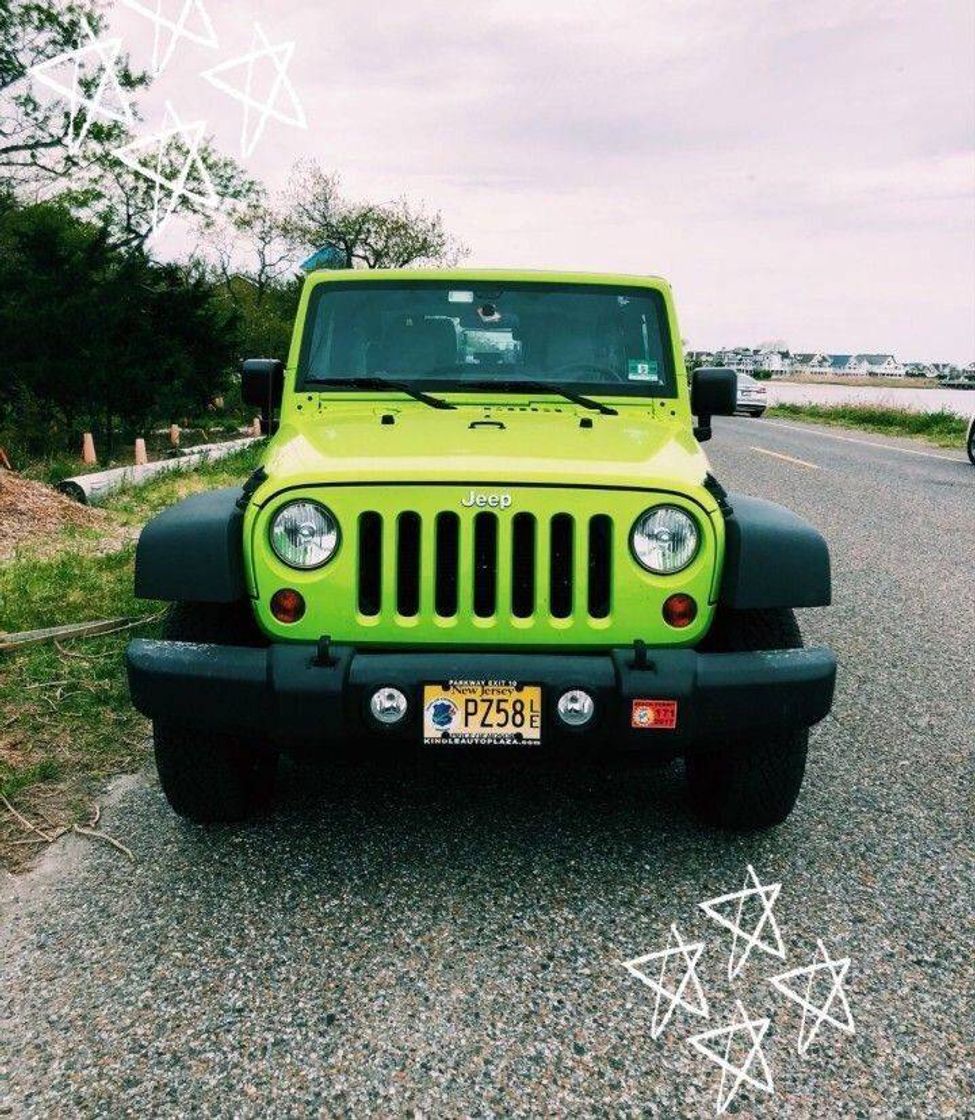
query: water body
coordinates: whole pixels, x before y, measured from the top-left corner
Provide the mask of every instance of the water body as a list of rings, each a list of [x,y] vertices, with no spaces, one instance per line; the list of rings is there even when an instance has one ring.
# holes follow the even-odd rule
[[[967,419],[975,414],[975,391],[937,388],[904,388],[884,386],[852,386],[810,383],[791,383],[772,380],[767,382],[769,404],[792,403],[812,403],[824,405],[865,404],[887,407],[896,407],[922,412],[949,411]]]

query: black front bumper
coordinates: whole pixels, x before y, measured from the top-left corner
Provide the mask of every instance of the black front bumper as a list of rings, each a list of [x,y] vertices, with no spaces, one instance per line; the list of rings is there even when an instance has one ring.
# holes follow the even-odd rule
[[[422,692],[424,683],[451,680],[510,680],[543,686],[542,736],[546,745],[563,739],[607,741],[615,748],[679,754],[698,742],[812,726],[830,711],[837,661],[825,648],[761,652],[699,653],[693,650],[625,648],[586,654],[479,652],[369,651],[334,645],[322,650],[303,644],[273,644],[263,649],[137,639],[129,644],[126,657],[131,699],[140,712],[156,720],[191,724],[196,728],[270,736],[279,741],[318,741],[337,748],[351,733],[374,730],[420,743],[422,736]],[[376,725],[369,713],[369,698],[381,686],[397,686],[410,701],[410,713],[394,730]],[[560,694],[570,687],[584,688],[595,700],[596,716],[584,730],[569,730],[560,723],[555,707]],[[676,727],[672,730],[631,727],[632,701],[644,699],[677,701]]]

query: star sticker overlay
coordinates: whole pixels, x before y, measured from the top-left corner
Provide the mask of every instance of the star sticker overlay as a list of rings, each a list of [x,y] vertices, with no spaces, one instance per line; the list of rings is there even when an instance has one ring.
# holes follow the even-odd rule
[[[282,43],[272,46],[260,25],[255,22],[252,49],[246,54],[219,64],[201,75],[207,82],[244,105],[241,141],[242,157],[250,157],[262,136],[269,119],[304,129],[308,128],[305,113],[287,73],[295,48],[295,42]],[[269,69],[268,65],[255,66],[264,60],[269,60],[275,74],[265,101],[259,100],[254,91],[255,77],[264,75]],[[243,86],[232,83],[227,77],[232,74],[238,75],[243,70]],[[278,106],[283,100],[289,107],[286,111]]]
[[[663,1032],[676,1008],[680,1007],[694,1015],[709,1018],[708,1005],[696,972],[696,964],[704,948],[704,942],[684,943],[675,924],[671,924],[667,947],[623,962],[623,966],[634,976],[656,993],[651,1030],[651,1037],[656,1040]],[[683,972],[675,989],[668,988],[665,981],[668,965],[678,957],[683,962]],[[645,967],[659,961],[660,965],[659,976],[651,976]],[[695,1002],[690,1002],[684,995],[690,985]]]
[[[743,1084],[771,1093],[775,1091],[761,1044],[770,1024],[770,1019],[765,1018],[753,1020],[749,1018],[741,1001],[737,999],[734,1017],[728,1026],[707,1031],[691,1037],[688,1041],[698,1052],[718,1065],[722,1070],[717,1099],[717,1115],[725,1112]],[[748,1051],[741,1065],[735,1065],[730,1058],[733,1043],[746,1037],[749,1045]],[[713,1048],[707,1044],[722,1039],[726,1040],[723,1050]],[[758,1078],[750,1072],[754,1065],[758,1066]]]
[[[154,184],[152,230],[153,235],[161,230],[183,197],[199,207],[215,210],[222,202],[215,188],[209,172],[199,153],[205,130],[205,122],[198,121],[184,126],[171,104],[167,102],[164,128],[158,132],[138,139],[112,153],[125,165]],[[182,162],[174,176],[166,176],[178,157]],[[164,209],[161,204],[164,190],[170,195]]]
[[[821,939],[817,943],[816,955],[810,965],[794,969],[769,978],[769,982],[780,992],[803,1008],[797,1048],[800,1055],[804,1055],[815,1038],[823,1023],[829,1023],[845,1033],[853,1035],[855,1031],[852,1015],[843,988],[843,983],[851,963],[849,958],[831,959]],[[813,990],[817,980],[828,977],[831,981],[830,989],[821,1005],[812,1000]],[[804,994],[790,988],[789,981],[798,980],[807,979]],[[842,1021],[830,1010],[837,1004],[842,1016]]]
[[[32,78],[68,99],[70,123],[66,146],[72,155],[81,148],[94,121],[100,119],[122,123],[130,127],[134,126],[134,118],[131,107],[118,79],[117,64],[122,45],[121,38],[99,39],[94,33],[88,21],[81,18],[81,27],[88,41],[75,49],[39,63],[30,69],[29,73]],[[98,82],[93,95],[87,96],[81,84],[83,61],[93,61],[98,63]],[[68,65],[73,69],[70,85],[54,72]],[[78,124],[81,111],[85,110],[83,124],[79,129]]]
[[[781,889],[781,883],[763,885],[752,867],[749,863],[744,887],[741,891],[729,893],[698,904],[710,917],[733,933],[733,937],[728,968],[728,979],[733,980],[741,973],[753,948],[757,949],[783,960],[786,956],[780,933],[773,912],[773,907]],[[742,919],[748,900],[757,900],[761,902],[762,912],[750,933],[742,927]],[[738,905],[734,919],[729,918],[722,910],[737,901]],[[767,924],[772,940],[762,940],[762,934]],[[739,941],[743,941],[743,947],[739,949]]]
[[[152,68],[154,75],[158,77],[170,62],[180,40],[187,40],[207,47],[216,48],[219,44],[211,21],[202,0],[157,0],[147,3],[137,0],[121,0],[125,6],[150,20],[154,25]],[[175,10],[177,3],[181,7],[175,19],[170,17],[166,12]],[[163,45],[165,33],[169,35],[167,42]]]

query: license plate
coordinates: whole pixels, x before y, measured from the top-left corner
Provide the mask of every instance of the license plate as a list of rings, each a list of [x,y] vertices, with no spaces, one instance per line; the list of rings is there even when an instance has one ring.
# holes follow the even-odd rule
[[[541,742],[541,686],[505,681],[450,681],[424,684],[423,733],[425,745],[533,745]]]

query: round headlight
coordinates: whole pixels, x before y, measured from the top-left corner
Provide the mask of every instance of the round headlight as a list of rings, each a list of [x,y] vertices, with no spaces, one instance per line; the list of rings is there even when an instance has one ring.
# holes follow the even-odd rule
[[[270,543],[275,554],[284,563],[292,568],[308,570],[322,566],[330,560],[337,549],[339,538],[338,524],[329,510],[316,502],[301,500],[282,506],[274,516],[270,528]]]
[[[647,570],[659,574],[672,574],[685,568],[695,557],[701,539],[696,521],[682,509],[672,506],[658,506],[641,514],[634,525],[631,536],[632,550],[637,561]]]

